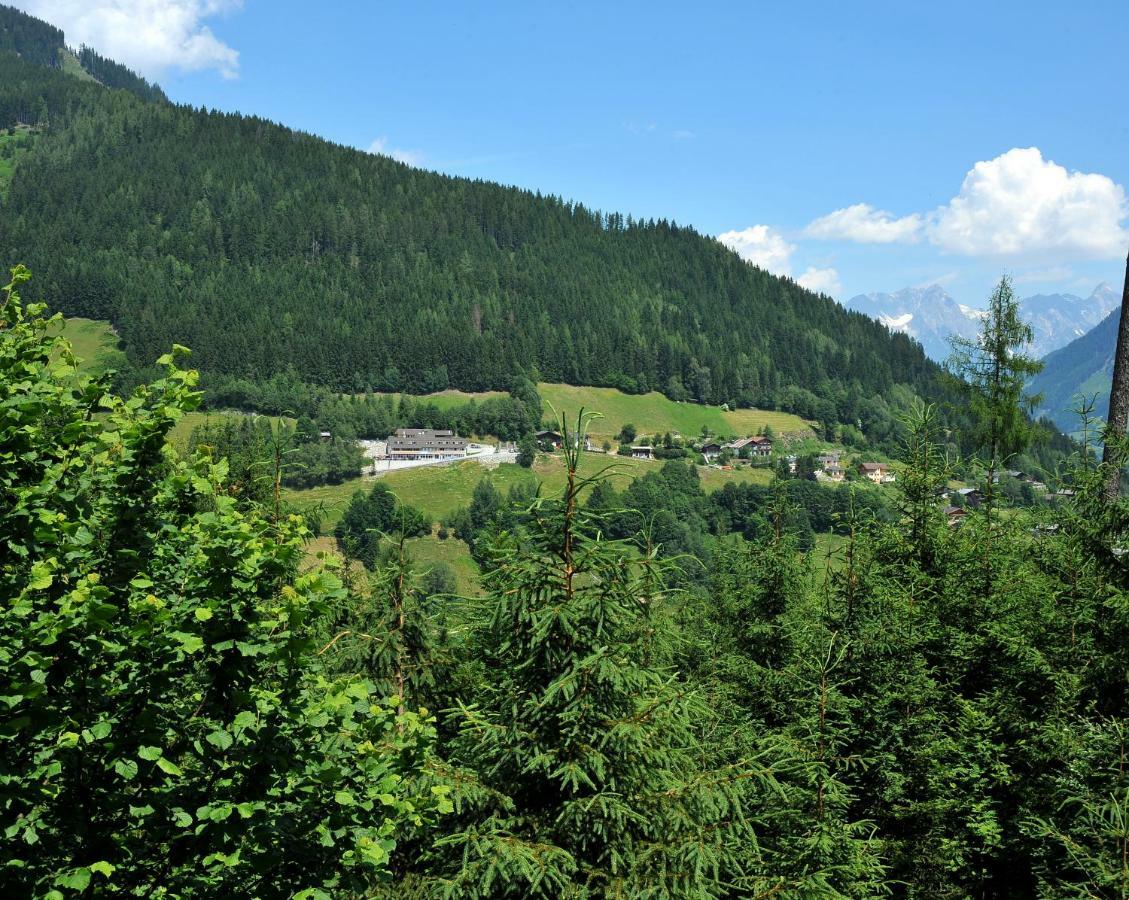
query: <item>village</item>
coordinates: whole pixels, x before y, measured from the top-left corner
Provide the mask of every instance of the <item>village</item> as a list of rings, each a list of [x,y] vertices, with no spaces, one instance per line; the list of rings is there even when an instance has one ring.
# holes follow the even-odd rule
[[[588,436],[583,437],[583,449],[590,453],[613,454],[643,461],[690,459],[700,466],[728,472],[740,467],[772,469],[782,474],[836,484],[849,480],[866,481],[878,486],[893,485],[897,479],[895,468],[888,462],[869,460],[848,461],[843,451],[834,449],[803,455],[789,451],[791,442],[779,442],[772,433],[723,438],[704,433],[696,440],[688,440],[676,432],[647,436],[638,434],[633,426],[627,425],[618,434],[614,443],[609,439],[599,443]],[[471,460],[490,466],[516,462],[519,450],[514,442],[475,442],[450,430],[419,428],[400,428],[385,440],[365,440],[360,442],[369,464],[365,474],[378,475],[383,472],[415,467],[441,465]],[[534,434],[537,449],[543,453],[555,453],[562,448],[565,438],[558,430],[544,428]]]

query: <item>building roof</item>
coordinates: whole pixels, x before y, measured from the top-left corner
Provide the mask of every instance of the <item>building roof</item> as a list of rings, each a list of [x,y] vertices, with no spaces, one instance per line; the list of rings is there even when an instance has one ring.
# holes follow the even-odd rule
[[[397,429],[393,436],[389,438],[388,445],[389,451],[438,449],[449,450],[464,450],[467,444],[467,440],[456,435],[450,430],[418,429]]]
[[[772,439],[762,436],[752,436],[734,440],[725,446],[734,450],[739,450],[749,445],[756,446],[772,446]]]
[[[879,462],[866,462],[859,465],[859,467],[861,472],[865,473],[876,472],[882,472],[889,471],[890,467],[888,464]]]

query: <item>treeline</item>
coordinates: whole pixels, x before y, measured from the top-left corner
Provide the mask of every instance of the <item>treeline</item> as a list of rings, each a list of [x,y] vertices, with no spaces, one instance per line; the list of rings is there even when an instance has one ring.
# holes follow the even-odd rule
[[[463,436],[488,436],[514,441],[536,430],[541,424],[542,404],[535,386],[526,379],[514,378],[509,396],[486,398],[446,407],[408,396],[364,395],[346,397],[284,377],[277,377],[260,386],[249,382],[226,382],[224,387],[203,395],[220,415],[193,430],[188,448],[207,446],[213,455],[236,461],[249,478],[253,467],[260,482],[270,481],[271,465],[277,465],[279,483],[290,488],[307,488],[322,484],[336,484],[361,475],[365,458],[358,439],[383,439],[399,428],[450,429]],[[276,419],[253,415],[223,415],[222,409],[260,409]]]
[[[113,320],[134,363],[144,367],[173,342],[193,346],[200,370],[258,380],[292,370],[304,380],[343,392],[505,389],[518,371],[535,380],[614,386],[633,393],[658,389],[677,399],[808,410],[809,400],[841,391],[858,403],[885,395],[896,383],[931,392],[936,369],[908,338],[744,262],[716,241],[668,221],[634,221],[539,194],[421,171],[249,117],[140,102],[116,92],[100,92],[8,57],[0,81],[0,112],[47,103],[53,127],[19,168],[6,209],[5,247],[37,265],[36,294],[71,313]]]
[[[100,55],[92,48],[82,45],[74,55],[83,69],[105,87],[128,91],[146,102],[167,102],[167,97],[159,86],[148,81],[123,65]]]
[[[62,69],[62,55],[72,53],[66,48],[64,31],[9,6],[0,5],[0,53],[12,53],[28,63],[45,68]],[[93,49],[84,45],[74,52],[74,57],[80,67],[105,87],[128,91],[143,100],[167,102],[167,98],[162,90],[125,66],[102,56]],[[22,117],[21,122],[32,124],[35,120]]]
[[[439,405],[425,397],[364,393],[347,396],[300,380],[290,375],[277,375],[262,382],[220,377],[204,378],[205,397],[210,408],[255,411],[269,415],[294,417],[303,422],[308,430],[327,430],[344,438],[380,439],[403,427],[449,429],[463,435],[495,436],[505,440],[513,440],[540,427],[543,405],[535,385],[520,375],[507,381],[508,396],[479,399],[472,398],[463,403]]]
[[[63,31],[45,22],[5,5],[0,5],[0,53],[11,53],[36,66],[51,68],[59,66],[58,50],[66,45]]]
[[[722,489],[706,494],[694,464],[673,460],[617,491],[608,480],[598,480],[582,501],[586,509],[599,516],[608,537],[625,541],[644,533],[662,557],[680,557],[694,561],[681,567],[683,576],[699,582],[705,579],[720,540],[736,533],[751,541],[765,539],[778,524],[790,535],[801,553],[814,549],[816,533],[833,533],[852,514],[880,523],[890,523],[898,517],[891,490],[865,485],[829,485],[801,479],[780,480],[772,485],[727,483]],[[453,536],[466,542],[477,560],[487,563],[486,548],[498,533],[513,531],[527,521],[523,517],[536,497],[527,485],[516,485],[503,495],[486,476],[476,485],[470,504],[447,518],[443,524]],[[788,510],[781,522],[773,523],[771,511],[782,505]]]

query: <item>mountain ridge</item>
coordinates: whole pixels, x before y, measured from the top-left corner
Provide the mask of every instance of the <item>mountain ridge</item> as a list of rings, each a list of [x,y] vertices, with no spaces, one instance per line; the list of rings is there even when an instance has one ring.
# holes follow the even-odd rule
[[[1121,311],[1119,307],[1112,311],[1096,326],[1082,336],[1047,356],[1043,371],[1033,378],[1029,385],[1029,391],[1042,397],[1036,414],[1050,417],[1064,433],[1076,433],[1082,424],[1077,410],[1080,403],[1093,399],[1094,405],[1091,415],[1102,420],[1108,415],[1109,395]]]
[[[917,339],[931,358],[941,363],[949,355],[949,335],[973,339],[979,331],[983,311],[957,302],[942,286],[934,284],[920,287],[908,287],[892,293],[858,294],[845,302],[844,307],[872,316],[893,330],[899,330]],[[1120,298],[1108,283],[1102,281],[1086,298],[1064,293],[1035,295],[1019,299],[1021,315],[1031,324],[1035,337],[1027,352],[1040,359],[1083,335],[1119,304]]]

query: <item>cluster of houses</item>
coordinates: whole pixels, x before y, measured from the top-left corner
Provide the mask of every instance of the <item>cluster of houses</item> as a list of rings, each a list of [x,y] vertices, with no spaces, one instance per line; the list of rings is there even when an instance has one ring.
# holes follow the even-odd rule
[[[846,473],[840,452],[835,451],[827,451],[817,456],[816,461],[819,467],[816,472],[817,480],[839,483],[845,481]],[[860,462],[858,466],[858,471],[861,476],[876,485],[886,485],[896,483],[896,473],[889,464],[882,462]]]
[[[709,442],[701,446],[700,452],[708,463],[712,463],[726,451],[734,457],[753,458],[770,458],[773,451],[773,442],[770,438],[763,436],[750,436],[723,443]]]

